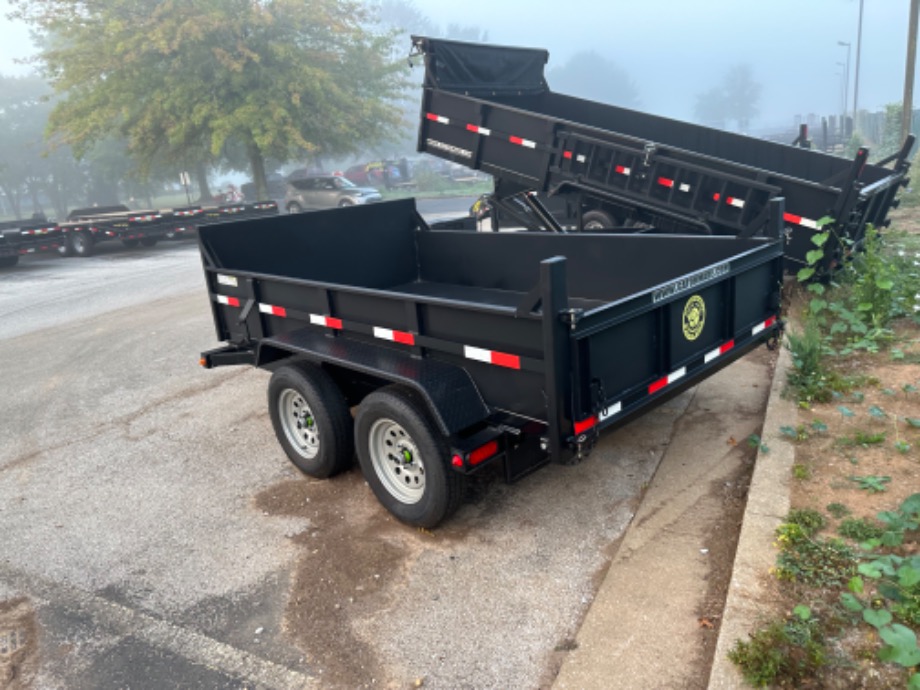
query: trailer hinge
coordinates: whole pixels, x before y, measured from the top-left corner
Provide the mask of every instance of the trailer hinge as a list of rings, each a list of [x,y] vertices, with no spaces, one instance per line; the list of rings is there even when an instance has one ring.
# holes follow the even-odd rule
[[[571,330],[575,330],[576,326],[584,314],[584,310],[580,308],[568,308],[560,311],[559,316],[560,320],[569,326]]]

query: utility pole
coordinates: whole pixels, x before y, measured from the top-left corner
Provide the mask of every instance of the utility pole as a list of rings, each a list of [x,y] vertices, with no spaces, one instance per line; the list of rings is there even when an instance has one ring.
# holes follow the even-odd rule
[[[858,118],[858,94],[860,67],[861,43],[863,16],[864,0],[860,0],[859,7],[858,29],[856,55],[855,70],[854,99],[853,111],[854,123],[854,129],[859,129],[856,125]]]
[[[918,18],[918,10],[920,10],[920,0],[911,0],[909,23],[909,28],[905,77],[904,96],[902,104],[902,112],[901,135],[900,141],[904,141],[910,132],[912,121],[912,114],[913,108],[912,104],[917,44]]]

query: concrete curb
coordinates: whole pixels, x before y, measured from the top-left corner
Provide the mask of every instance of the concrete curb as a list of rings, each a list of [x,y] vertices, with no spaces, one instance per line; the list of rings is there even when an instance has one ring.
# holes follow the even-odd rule
[[[781,345],[775,368],[761,436],[767,449],[758,452],[750,486],[730,583],[708,685],[711,690],[719,690],[749,687],[727,655],[738,639],[747,639],[773,603],[765,582],[769,570],[775,563],[774,533],[789,511],[791,470],[795,459],[794,447],[779,431],[782,426],[794,426],[798,423],[796,402],[782,398],[792,361],[790,352]]]

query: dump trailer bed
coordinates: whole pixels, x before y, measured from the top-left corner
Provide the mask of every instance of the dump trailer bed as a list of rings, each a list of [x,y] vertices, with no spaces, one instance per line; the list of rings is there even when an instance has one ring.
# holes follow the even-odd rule
[[[217,337],[227,345],[202,354],[202,365],[246,364],[274,370],[268,398],[277,436],[291,459],[311,475],[324,477],[348,465],[352,429],[363,471],[380,501],[400,519],[425,527],[438,523],[456,506],[455,483],[489,463],[502,461],[506,479],[513,480],[550,461],[569,463],[587,456],[600,431],[617,425],[704,378],[777,332],[782,261],[778,223],[774,237],[749,239],[623,235],[430,231],[409,200],[202,227],[199,239]],[[329,439],[336,451],[327,457],[322,439]],[[411,458],[423,458],[423,474]],[[359,408],[353,423],[347,409]]]
[[[579,196],[581,210],[615,225],[650,224],[669,232],[695,232],[749,236],[763,230],[770,199],[785,197],[786,254],[791,268],[803,266],[822,218],[834,218],[836,235],[860,242],[868,222],[883,227],[898,190],[905,183],[913,137],[884,165],[867,163],[868,151],[862,148],[852,160],[551,92],[542,72],[549,55],[545,50],[474,44],[413,36],[414,53],[425,56],[425,76],[418,150],[494,175],[497,195],[525,190]],[[827,251],[827,261],[836,260],[835,252]]]

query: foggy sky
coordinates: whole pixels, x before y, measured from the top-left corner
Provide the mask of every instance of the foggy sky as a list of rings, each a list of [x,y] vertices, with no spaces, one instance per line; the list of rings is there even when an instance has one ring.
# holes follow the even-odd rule
[[[693,2],[674,0],[460,0],[415,0],[419,10],[443,28],[448,23],[479,26],[488,32],[489,42],[547,48],[550,52],[549,68],[561,64],[579,50],[594,50],[614,61],[629,74],[637,86],[642,110],[691,120],[695,95],[719,84],[728,68],[742,61],[751,65],[755,78],[763,84],[759,116],[751,128],[790,123],[794,114],[837,114],[842,108],[843,82],[837,62],[847,62],[847,49],[836,44],[840,40],[852,43],[848,109],[852,109],[859,0],[697,0]],[[902,99],[905,62],[909,0],[865,0],[859,92],[859,108],[874,110]],[[0,74],[23,74],[27,69],[13,64],[13,59],[26,56],[32,51],[26,26],[7,20],[8,2],[0,0]],[[915,108],[920,100],[920,90],[915,84]]]

